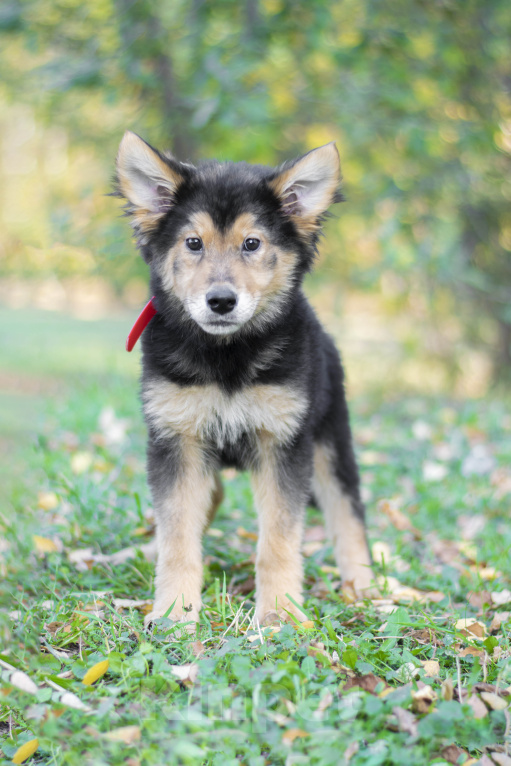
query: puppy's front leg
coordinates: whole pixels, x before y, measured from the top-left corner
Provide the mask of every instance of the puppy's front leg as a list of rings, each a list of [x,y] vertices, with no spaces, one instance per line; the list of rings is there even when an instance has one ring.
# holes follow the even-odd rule
[[[300,622],[307,618],[288,597],[288,593],[299,606],[303,603],[302,589],[303,571],[301,549],[306,499],[307,471],[296,469],[296,473],[289,461],[290,455],[284,455],[271,438],[260,438],[260,461],[252,476],[254,499],[258,515],[259,531],[256,560],[256,619],[262,624],[268,624],[278,618],[289,619],[287,612],[291,612]]]
[[[203,574],[202,557],[202,536],[206,525],[215,487],[214,471],[207,464],[201,443],[190,437],[175,436],[169,438],[150,441],[148,449],[148,470],[156,517],[157,557],[155,585],[155,598],[153,610],[146,618],[146,623],[165,614],[170,607],[175,604],[168,616],[175,621],[198,622],[201,605],[201,591]]]

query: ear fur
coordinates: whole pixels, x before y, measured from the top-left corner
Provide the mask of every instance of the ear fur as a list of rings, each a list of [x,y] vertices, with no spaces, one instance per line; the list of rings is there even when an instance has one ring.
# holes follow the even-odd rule
[[[305,233],[315,232],[319,227],[322,217],[331,203],[343,200],[338,191],[338,187],[341,179],[339,155],[335,143],[332,142],[310,152],[294,161],[291,165],[287,163],[281,167],[276,176],[269,181],[270,186],[280,200],[284,211],[292,218],[297,228]]]
[[[122,139],[117,156],[117,194],[127,200],[126,211],[132,218],[132,224],[137,233],[140,244],[144,244],[145,235],[154,229],[172,205],[175,191],[184,179],[180,164],[170,155],[163,156],[132,131],[127,131]]]

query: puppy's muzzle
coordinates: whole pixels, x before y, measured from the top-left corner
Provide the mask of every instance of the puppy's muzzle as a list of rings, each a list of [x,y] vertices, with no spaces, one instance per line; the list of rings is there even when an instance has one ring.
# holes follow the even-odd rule
[[[238,301],[237,294],[233,291],[231,287],[220,285],[210,289],[206,295],[206,301],[210,309],[215,313],[222,315],[232,312]]]

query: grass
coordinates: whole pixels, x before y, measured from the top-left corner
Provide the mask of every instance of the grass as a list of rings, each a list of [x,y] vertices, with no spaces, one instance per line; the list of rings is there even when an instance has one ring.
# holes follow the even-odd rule
[[[257,527],[247,475],[225,472],[226,498],[205,540],[205,593],[198,635],[192,636],[163,618],[150,633],[143,630],[143,616],[153,592],[153,567],[141,554],[118,564],[112,554],[148,541],[151,528],[150,502],[144,475],[144,430],[138,407],[136,377],[123,365],[138,366],[135,359],[111,353],[130,321],[109,336],[103,324],[80,323],[62,340],[55,317],[54,349],[29,371],[40,379],[57,381],[59,395],[44,390],[30,397],[32,411],[45,414],[35,429],[32,413],[25,426],[35,437],[17,438],[16,454],[23,459],[23,472],[13,482],[9,504],[0,517],[1,751],[7,764],[26,743],[39,740],[27,764],[221,764],[274,765],[347,763],[357,766],[463,763],[506,764],[510,753],[511,631],[511,562],[509,409],[504,401],[458,402],[416,398],[359,399],[351,406],[368,507],[370,538],[377,556],[376,569],[383,590],[382,599],[353,603],[340,586],[329,546],[321,532],[321,516],[310,509],[305,551],[307,623],[261,629],[253,622],[253,556]],[[87,337],[97,356],[92,372],[81,358],[79,339]],[[8,369],[18,373],[23,363],[14,338],[5,357]],[[77,367],[69,366],[60,347],[71,343]],[[15,416],[5,416],[4,438],[9,440]],[[102,671],[107,671],[86,686],[91,670]],[[24,672],[31,684],[11,668]]]

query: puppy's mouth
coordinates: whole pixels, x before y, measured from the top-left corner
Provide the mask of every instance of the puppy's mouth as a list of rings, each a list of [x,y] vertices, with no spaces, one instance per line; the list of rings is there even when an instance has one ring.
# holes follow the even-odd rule
[[[204,322],[199,322],[199,324],[203,330],[211,334],[224,335],[233,333],[241,327],[243,323],[224,319],[217,319]]]

